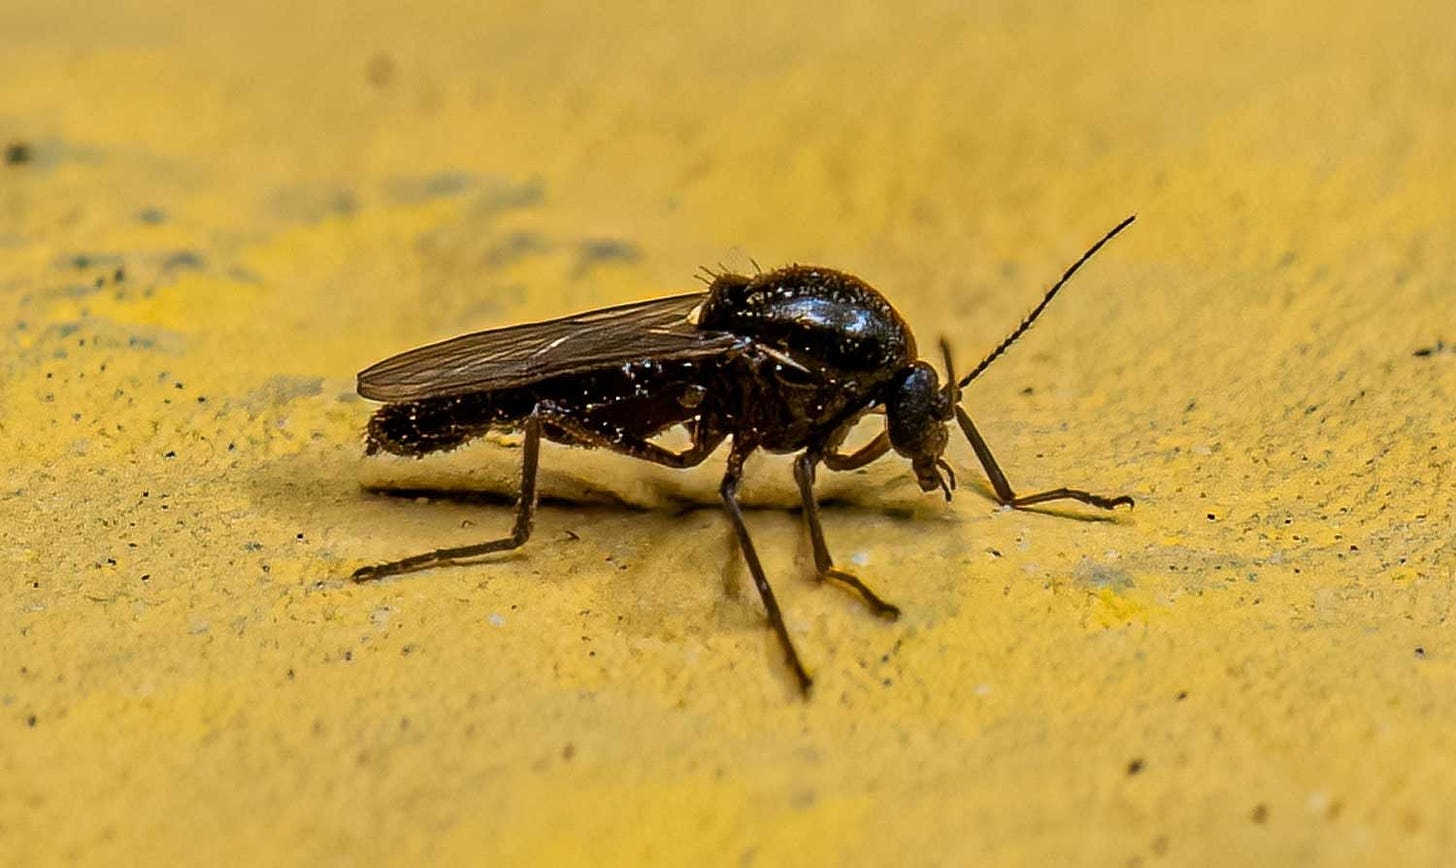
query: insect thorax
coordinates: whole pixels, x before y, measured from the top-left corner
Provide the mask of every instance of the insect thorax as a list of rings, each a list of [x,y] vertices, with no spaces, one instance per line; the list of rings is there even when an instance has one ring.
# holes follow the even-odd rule
[[[844,372],[890,375],[915,359],[915,344],[907,325],[884,297],[866,283],[850,275],[828,268],[793,265],[748,278],[740,275],[722,275],[713,282],[699,318],[699,327],[726,331],[742,335],[791,354],[805,356]]]

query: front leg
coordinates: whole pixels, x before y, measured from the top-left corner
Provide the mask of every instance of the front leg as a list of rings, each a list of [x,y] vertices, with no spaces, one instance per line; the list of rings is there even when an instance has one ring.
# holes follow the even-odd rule
[[[1094,494],[1079,489],[1059,488],[1033,494],[1017,496],[990,450],[988,445],[965,410],[957,404],[955,417],[987,474],[999,503],[1012,508],[1022,508],[1055,500],[1070,499],[1103,509],[1112,509],[1119,505],[1134,506],[1133,498],[1126,495],[1111,497]]]
[[[813,549],[818,579],[822,581],[835,580],[856,591],[870,610],[878,616],[891,620],[899,618],[900,610],[882,599],[853,574],[836,568],[827,547],[819,518],[817,504],[813,490],[818,455],[812,452],[805,452],[796,459],[794,471],[803,504],[804,514]],[[881,448],[878,453],[864,463],[883,453]],[[868,451],[868,447],[855,454],[861,454]]]
[[[844,471],[856,469],[873,462],[888,452],[891,445],[887,431],[881,431],[875,438],[853,453],[842,453],[838,451],[839,443],[848,432],[848,426],[844,426],[831,441],[831,446],[823,454],[824,463],[831,471]]]

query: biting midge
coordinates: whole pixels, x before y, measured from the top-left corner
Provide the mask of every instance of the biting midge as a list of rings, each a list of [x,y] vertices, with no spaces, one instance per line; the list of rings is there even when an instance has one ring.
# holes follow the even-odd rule
[[[956,379],[947,343],[939,342],[947,379],[943,384],[935,368],[919,358],[909,326],[885,298],[860,279],[833,269],[795,265],[750,276],[719,272],[702,292],[596,310],[565,318],[475,333],[409,351],[378,363],[358,374],[358,394],[384,403],[369,421],[366,451],[415,457],[456,447],[495,428],[523,431],[521,493],[508,537],[361,568],[353,576],[356,582],[468,561],[521,546],[531,534],[541,438],[572,446],[606,449],[674,468],[694,467],[731,438],[720,497],[774,632],[805,695],[813,684],[793,645],[777,602],[754,547],[737,498],[745,460],[755,450],[798,454],[794,468],[819,580],[845,584],[877,615],[892,620],[900,613],[855,576],[835,566],[824,539],[813,488],[818,465],[838,472],[862,467],[892,451],[908,461],[920,488],[951,496],[956,480],[943,456],[951,422],[957,423],[986,472],[998,503],[1015,509],[1066,498],[1103,509],[1134,504],[1129,496],[1108,497],[1066,487],[1022,496],[1013,489],[963,405],[960,392],[1026,331],[1076,270],[1135,219],[1131,216],[1115,227],[1068,269],[1027,318],[969,374]],[[840,451],[851,428],[870,412],[885,414],[884,429],[858,450]],[[656,436],[679,425],[691,436],[691,446],[674,453],[653,441]]]

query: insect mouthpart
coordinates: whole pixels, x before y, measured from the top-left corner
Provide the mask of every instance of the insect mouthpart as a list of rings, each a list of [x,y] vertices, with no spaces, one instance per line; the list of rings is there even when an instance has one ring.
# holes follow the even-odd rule
[[[952,493],[956,487],[956,478],[953,470],[947,462],[941,457],[936,457],[932,459],[917,459],[911,463],[922,491],[929,492],[938,488],[942,491],[947,502],[952,501]]]

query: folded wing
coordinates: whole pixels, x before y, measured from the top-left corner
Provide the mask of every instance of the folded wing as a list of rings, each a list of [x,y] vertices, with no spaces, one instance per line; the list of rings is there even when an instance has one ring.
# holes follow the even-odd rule
[[[701,292],[595,310],[563,318],[472,333],[402,353],[368,367],[358,374],[358,393],[365,398],[392,403],[414,401],[520,386],[565,374],[588,371],[650,359],[665,361],[705,357],[727,353],[742,345],[744,339],[727,332],[697,329],[695,314],[707,297]]]

